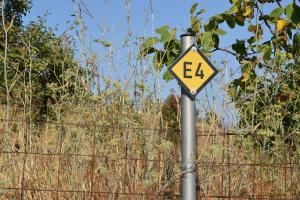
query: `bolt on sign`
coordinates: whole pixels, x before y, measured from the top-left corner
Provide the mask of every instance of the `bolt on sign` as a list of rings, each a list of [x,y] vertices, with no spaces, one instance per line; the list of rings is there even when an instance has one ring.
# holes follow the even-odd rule
[[[179,83],[186,91],[191,97],[195,97],[218,72],[217,70],[211,63],[203,54],[197,47],[195,44],[189,48],[175,60],[173,64],[167,70],[176,78]]]

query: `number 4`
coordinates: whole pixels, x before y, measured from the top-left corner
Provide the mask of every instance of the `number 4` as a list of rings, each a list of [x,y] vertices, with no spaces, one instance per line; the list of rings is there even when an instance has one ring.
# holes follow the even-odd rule
[[[196,71],[195,76],[199,76],[202,80],[204,77],[204,75],[203,70],[200,70],[201,64],[202,63],[199,63]]]

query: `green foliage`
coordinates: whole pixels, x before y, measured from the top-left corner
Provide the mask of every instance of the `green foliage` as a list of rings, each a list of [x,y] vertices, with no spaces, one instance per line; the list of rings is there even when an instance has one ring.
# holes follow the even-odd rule
[[[149,37],[151,38],[147,38],[147,41],[146,39],[143,45],[144,50],[145,49],[155,45],[159,42],[159,39],[155,37]]]
[[[13,21],[15,26],[21,26],[22,20],[22,16],[26,15],[31,7],[31,0],[5,0],[4,3],[4,17],[6,22],[9,23],[12,21]],[[1,19],[0,24],[2,24],[2,16]],[[2,1],[1,2],[2,4]]]
[[[165,73],[164,71],[163,78],[165,81],[168,81],[173,79],[173,76],[168,72],[170,71],[166,71]]]
[[[47,27],[43,18],[39,18],[38,22],[31,22],[26,27],[14,22],[8,34],[8,39],[7,72],[8,84],[10,89],[9,93],[12,101],[36,104],[46,107],[47,103],[55,103],[72,96],[80,95],[86,88],[83,87],[83,73],[78,64],[74,58],[74,52],[71,46],[71,41],[63,37],[57,37],[52,29]],[[29,1],[8,1],[7,8],[11,12],[6,15],[14,15],[17,17],[15,22],[21,22],[21,16],[25,14],[28,10],[30,5]],[[5,40],[3,36],[4,29],[0,29],[1,36],[0,41],[1,56],[0,59],[0,77],[4,78],[4,58]],[[4,81],[0,81],[0,101],[4,101],[6,94],[6,89]],[[41,108],[41,114],[46,111]]]
[[[279,7],[280,8],[275,8],[270,14],[269,16],[275,20],[279,20],[278,19],[282,14],[284,10],[283,8]]]
[[[239,62],[241,67],[241,77],[232,81],[228,95],[229,94],[235,103],[240,112],[239,120],[241,128],[248,128],[249,132],[256,141],[268,149],[276,147],[274,141],[281,138],[282,142],[289,144],[294,148],[299,144],[299,137],[296,133],[299,128],[299,83],[299,51],[295,50],[298,45],[297,38],[300,30],[296,27],[299,25],[298,15],[295,11],[300,7],[294,3],[292,3],[284,8],[279,6],[268,14],[263,14],[258,9],[258,17],[261,22],[257,24],[250,24],[247,30],[255,35],[245,40],[238,40],[232,46],[233,54]],[[257,3],[238,0],[240,1],[233,1],[233,6],[229,10],[224,12],[233,16],[233,20],[240,25],[246,24],[246,22],[255,18],[250,11],[261,6]],[[271,32],[271,37],[262,36],[268,31]],[[262,4],[267,3],[273,3],[270,1],[263,1]],[[259,68],[261,70],[259,74],[256,73]]]
[[[198,3],[196,3],[192,5],[190,9],[190,14],[194,14],[195,11],[198,5]]]
[[[179,115],[178,111],[180,100],[180,98],[175,96],[176,95],[170,95],[165,101],[163,105],[162,111],[162,115],[164,126],[166,126],[168,131],[167,132],[167,139],[173,143],[176,144],[178,143],[179,136],[178,132],[179,128]]]
[[[299,13],[300,11],[300,7],[295,3],[290,3],[292,4],[288,4],[285,9],[285,13],[287,17],[287,19],[291,21],[293,23],[297,25],[299,25],[300,21],[300,17]]]
[[[176,29],[169,30],[170,28],[170,27],[166,25],[161,27],[157,29],[156,30],[156,34],[157,32],[160,36],[160,42],[168,42],[176,37]]]
[[[201,36],[201,44],[205,49],[209,49],[212,45],[213,43],[213,38],[212,40],[213,34],[212,32],[204,32]]]
[[[227,33],[227,32],[223,30],[218,28],[219,29],[217,29],[213,32],[218,35],[226,35]]]
[[[166,25],[156,29],[156,33],[160,35],[160,37],[159,38],[155,37],[150,37],[144,40],[144,42],[140,50],[140,56],[143,58],[151,54],[155,54],[153,56],[153,66],[156,71],[160,72],[163,68],[164,66],[168,66],[172,64],[179,55],[180,53],[180,48],[179,41],[176,37],[176,29],[170,29],[170,27]],[[174,78],[167,72],[165,72],[163,76],[164,80],[168,81]],[[157,48],[157,44],[162,44],[162,45],[161,49]]]
[[[187,28],[186,32],[195,36],[197,44],[204,53],[208,53],[225,49],[218,46],[222,36],[228,33],[219,27],[227,25],[229,29],[235,29],[238,25],[253,34],[247,38],[237,39],[226,52],[232,54],[239,63],[241,71],[240,77],[232,81],[228,90],[228,94],[234,102],[239,112],[239,126],[249,132],[245,135],[249,135],[259,144],[273,144],[268,146],[273,148],[275,139],[281,138],[282,142],[290,145],[293,149],[300,143],[299,138],[300,92],[299,88],[300,82],[300,35],[299,31],[300,21],[300,8],[297,2],[293,1],[285,7],[273,0],[261,0],[257,1],[245,0],[232,0],[230,8],[222,13],[210,17],[206,23],[201,22],[201,15],[204,11],[198,7],[198,3],[193,4],[190,9],[190,27]],[[154,57],[163,54],[159,59],[155,58],[153,63],[159,63],[158,71],[173,62],[179,54],[179,42],[174,38],[168,41],[175,41],[177,45],[170,48],[165,48],[165,43],[168,37],[161,37],[160,41],[156,40],[154,45],[150,48],[155,48],[159,43],[164,45],[162,50],[156,50],[149,51],[147,55],[154,53]],[[262,12],[262,8],[271,4],[276,7],[269,13]],[[170,35],[163,32],[169,31],[169,26],[164,26],[156,32],[162,35]],[[164,80],[170,80],[169,73],[163,75]]]

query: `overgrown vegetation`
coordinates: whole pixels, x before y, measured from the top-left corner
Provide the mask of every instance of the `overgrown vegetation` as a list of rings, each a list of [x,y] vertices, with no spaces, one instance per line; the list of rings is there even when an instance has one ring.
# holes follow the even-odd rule
[[[27,105],[33,104],[40,105],[40,115],[46,114],[46,108],[48,104],[53,104],[72,98],[79,98],[82,93],[89,93],[89,86],[84,86],[86,83],[83,71],[80,67],[78,62],[74,58],[74,51],[72,47],[72,41],[64,36],[60,37],[56,36],[54,30],[46,26],[46,21],[41,16],[36,22],[32,22],[24,27],[22,24],[22,16],[28,13],[31,5],[31,1],[17,1],[13,3],[5,0],[2,21],[9,30],[5,36],[5,30],[1,29],[1,36],[3,36],[0,48],[3,53],[7,45],[7,56],[1,56],[1,64],[0,73],[1,77],[5,77],[6,81],[1,81],[0,86],[0,101],[5,102],[8,94],[11,102]]]
[[[179,182],[181,174],[180,153],[180,99],[175,92],[162,101],[160,75],[167,81],[173,79],[168,72],[162,73],[181,53],[176,30],[167,25],[155,30],[159,36],[149,38],[137,36],[131,31],[131,0],[125,0],[128,30],[121,47],[100,37],[92,41],[101,45],[101,56],[87,48],[85,14],[92,17],[83,0],[73,0],[74,20],[64,34],[57,36],[55,29],[47,27],[46,17],[41,17],[27,25],[22,24],[22,17],[29,12],[33,2],[29,0],[2,1],[0,39],[0,94],[0,136],[5,139],[0,141],[0,199],[180,199]],[[300,191],[299,158],[299,28],[298,1],[284,6],[278,1],[233,0],[230,9],[203,22],[201,16],[205,11],[196,3],[190,8],[191,24],[185,31],[195,35],[197,45],[208,56],[220,51],[230,54],[240,63],[240,76],[229,83],[225,89],[237,112],[238,127],[225,127],[224,119],[232,103],[218,97],[205,95],[196,100],[198,112],[197,127],[198,157],[196,163],[198,167],[198,195],[215,197],[240,198],[293,198]],[[228,28],[234,31],[236,27],[247,29],[252,34],[250,38],[240,38],[228,48],[221,47],[223,36]],[[118,47],[126,50],[126,72],[122,75],[122,66]],[[262,12],[264,7],[271,5],[277,8],[267,14]],[[221,69],[218,81],[223,81],[225,69]],[[229,130],[235,131],[236,135],[228,134]],[[150,1],[151,13],[153,19],[152,1]],[[208,108],[203,105],[204,101],[209,102]],[[217,108],[216,104],[222,104],[221,109]]]
[[[265,1],[243,0],[232,0],[230,9],[209,18],[207,22],[201,21],[201,14],[206,11],[198,7],[198,2],[191,6],[190,13],[190,26],[186,31],[195,36],[195,40],[200,49],[208,56],[218,51],[222,51],[229,54],[239,62],[240,77],[234,79],[228,87],[227,93],[231,98],[235,105],[238,111],[239,128],[244,132],[245,136],[271,152],[281,148],[282,143],[287,143],[298,155],[300,148],[299,142],[300,98],[300,90],[299,92],[300,78],[299,54],[300,36],[299,30],[300,24],[300,7],[296,1],[292,1],[288,4],[283,6],[279,1],[270,0]],[[168,26],[163,26],[155,31],[160,35],[160,38],[152,37],[146,40],[142,49],[142,54],[153,54],[153,63],[157,70],[161,71],[164,66],[169,66],[179,56],[179,40],[175,38],[175,29],[170,30]],[[240,27],[251,33],[249,38],[242,37],[236,39],[236,42],[229,47],[221,47],[222,36],[228,33],[222,28],[225,27],[234,30]],[[166,71],[163,78],[168,81],[173,78]],[[276,8],[267,13],[263,8],[272,6]],[[155,48],[158,43],[164,46],[160,49]]]

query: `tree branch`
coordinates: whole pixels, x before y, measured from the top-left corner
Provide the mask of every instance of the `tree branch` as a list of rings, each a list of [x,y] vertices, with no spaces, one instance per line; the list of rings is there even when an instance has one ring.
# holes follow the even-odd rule
[[[211,53],[219,50],[222,51],[226,52],[234,56],[238,55],[237,54],[227,49],[222,48],[218,47],[208,52]]]
[[[230,54],[234,56],[237,56],[237,54],[232,51],[230,51],[230,50],[218,47],[208,52],[211,53],[219,50],[222,51],[223,51]],[[259,52],[250,52],[252,53],[247,53],[246,56],[256,54]]]
[[[275,33],[272,29],[270,25],[266,19],[264,17],[263,20],[265,24],[273,35],[275,35]],[[263,12],[262,12],[257,3],[256,1],[255,5],[257,8],[261,16],[264,16]]]
[[[277,3],[279,7],[283,7],[282,6],[280,2],[280,0],[276,0],[276,4]]]
[[[268,28],[272,34],[272,35],[276,37],[276,33],[272,30],[271,26],[265,18],[263,17],[263,20],[265,24]],[[259,7],[257,3],[258,2],[255,2],[255,6],[256,6],[261,16],[264,16],[263,12],[262,11]],[[281,44],[278,44],[286,51],[288,51],[287,47],[286,47]],[[277,0],[276,1],[277,3]]]

